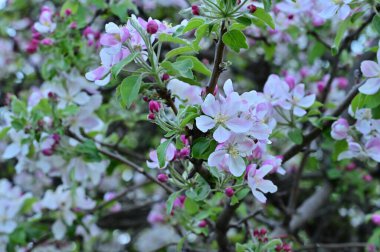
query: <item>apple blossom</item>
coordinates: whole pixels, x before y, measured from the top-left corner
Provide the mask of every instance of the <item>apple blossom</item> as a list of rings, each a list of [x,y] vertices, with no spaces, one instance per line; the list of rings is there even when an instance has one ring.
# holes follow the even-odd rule
[[[259,202],[264,203],[266,202],[266,198],[263,193],[269,193],[267,192],[273,193],[277,191],[277,186],[276,186],[269,180],[265,180],[264,178],[269,172],[273,170],[273,167],[270,165],[263,165],[262,167],[258,168],[257,169],[257,165],[253,164],[251,168],[249,169],[248,174],[248,184],[251,189],[254,196]]]
[[[332,124],[332,128],[331,135],[333,139],[338,140],[342,140],[347,138],[349,129],[349,125],[346,119],[342,118],[340,118]]]
[[[368,78],[365,82],[359,89],[360,92],[367,95],[372,95],[376,93],[380,90],[380,64],[379,66],[380,58],[380,48],[377,52],[377,62],[368,60],[363,61],[361,64],[360,68],[364,76],[364,77]]]

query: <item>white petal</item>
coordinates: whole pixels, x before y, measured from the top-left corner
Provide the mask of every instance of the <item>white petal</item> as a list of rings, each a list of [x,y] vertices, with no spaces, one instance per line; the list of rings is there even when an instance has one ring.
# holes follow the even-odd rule
[[[233,157],[229,156],[231,157],[228,160],[228,167],[232,175],[233,175],[236,177],[240,177],[244,172],[246,168],[246,167],[245,163],[242,157],[238,156],[237,157]]]
[[[107,33],[118,34],[120,33],[120,29],[115,23],[111,22],[107,23],[105,26],[105,30]]]
[[[258,186],[257,188],[263,192],[266,193],[268,192],[273,193],[277,191],[277,186],[272,183],[272,181],[268,180],[263,180]]]
[[[306,111],[305,110],[301,108],[296,106],[295,108],[294,106],[294,112],[293,110],[294,115],[299,116],[297,117],[301,117],[305,115],[306,113]]]
[[[56,220],[52,227],[52,231],[56,240],[62,240],[64,238],[66,231],[66,227],[64,223],[59,219],[60,220]]]
[[[367,95],[372,95],[378,92],[380,88],[380,78],[370,78],[372,79],[368,79],[359,89],[360,92]]]
[[[21,149],[20,145],[16,143],[13,143],[8,146],[7,147],[4,152],[2,156],[3,159],[10,159],[15,157],[20,153]]]
[[[201,116],[196,118],[196,124],[197,128],[203,132],[206,132],[211,129],[215,127],[215,121],[213,119],[208,116],[203,115]]]
[[[228,140],[231,134],[231,132],[226,129],[222,126],[220,124],[213,134],[213,138],[219,143],[222,143]]]
[[[362,62],[360,67],[362,72],[364,76],[369,78],[379,76],[380,74],[380,65],[377,63],[373,61],[366,60]]]
[[[220,107],[219,103],[212,94],[208,94],[205,99],[202,105],[201,106],[203,113],[211,117],[215,117],[220,111]]]
[[[256,190],[252,191],[252,192],[254,196],[258,201],[262,203],[266,203],[267,198],[264,196],[264,194]]]

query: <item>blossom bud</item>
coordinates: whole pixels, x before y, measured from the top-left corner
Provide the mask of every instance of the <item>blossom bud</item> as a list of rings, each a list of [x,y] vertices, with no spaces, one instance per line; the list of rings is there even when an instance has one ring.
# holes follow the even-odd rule
[[[371,218],[372,222],[375,224],[380,226],[380,214],[373,214]]]
[[[348,82],[347,78],[343,77],[339,77],[337,78],[338,82],[337,84],[339,89],[343,89],[347,88],[348,84]]]
[[[32,40],[28,42],[26,49],[26,52],[30,54],[32,54],[36,52],[38,48],[39,42],[37,39],[32,39]]]
[[[148,33],[151,34],[156,34],[158,30],[159,26],[158,28],[158,23],[156,21],[152,20],[150,20],[147,24],[147,28],[146,28]]]
[[[281,252],[282,250],[282,245],[278,245],[275,247],[275,251],[277,252]]]
[[[70,29],[76,29],[77,27],[77,23],[76,22],[72,22],[69,26]]]
[[[52,136],[52,138],[55,142],[55,144],[58,144],[60,142],[61,138],[61,136],[59,134],[55,133],[53,134],[52,134],[51,138]]]
[[[347,169],[345,170],[351,171],[355,169],[356,168],[356,164],[353,162],[352,162],[345,167]]]
[[[332,124],[332,128],[331,135],[333,139],[338,140],[342,140],[348,137],[349,125],[346,119],[342,118],[340,118]]]
[[[148,118],[150,120],[155,120],[155,114],[151,113],[149,113]]]
[[[324,81],[321,81],[317,82],[317,88],[319,93],[322,93],[325,88],[326,84]]]
[[[145,102],[149,102],[150,100],[148,96],[144,96],[143,99]]]
[[[57,94],[53,92],[49,92],[48,94],[48,98],[52,100],[56,100],[57,98]]]
[[[256,228],[253,232],[253,236],[256,237],[260,236],[259,235],[259,230],[257,229]]]
[[[254,4],[251,4],[247,6],[248,11],[252,14],[255,12],[257,8]]]
[[[42,150],[42,154],[46,156],[52,156],[54,152],[55,151],[51,148],[47,148],[49,149],[44,149]]]
[[[203,228],[207,226],[207,221],[206,220],[202,220],[198,223],[198,227]]]
[[[288,85],[290,89],[293,89],[294,88],[296,83],[295,82],[295,78],[293,76],[289,75],[288,74],[285,78],[285,81]]]
[[[169,80],[170,76],[170,75],[166,73],[164,74],[163,75],[161,79],[163,80],[161,81],[165,81]]]
[[[193,5],[192,8],[192,14],[195,15],[200,15],[200,10],[198,6],[197,5]]]
[[[65,11],[65,15],[68,16],[70,16],[72,14],[72,10],[70,9],[66,9]]]
[[[267,230],[265,228],[261,228],[260,231],[260,235],[263,236],[267,234]]]
[[[228,197],[232,197],[234,195],[234,191],[233,188],[229,187],[225,189],[225,195]]]
[[[43,45],[44,45],[48,46],[53,45],[53,40],[49,38],[45,38],[39,42]]]
[[[149,110],[151,113],[155,113],[159,112],[159,111],[161,108],[161,106],[159,102],[155,101],[154,102],[153,100],[149,102]]]
[[[290,244],[284,244],[282,248],[285,252],[290,252],[292,249]]]
[[[371,182],[373,178],[372,177],[371,175],[367,174],[362,177],[364,181],[369,182]]]
[[[159,174],[157,177],[157,178],[160,182],[165,183],[168,181],[168,176],[165,174]]]

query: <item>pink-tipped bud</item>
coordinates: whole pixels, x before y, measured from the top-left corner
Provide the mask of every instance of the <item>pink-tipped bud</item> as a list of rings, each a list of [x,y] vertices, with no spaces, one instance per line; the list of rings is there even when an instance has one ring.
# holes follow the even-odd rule
[[[39,42],[39,40],[37,39],[32,39],[32,40],[28,42],[26,49],[26,52],[30,54],[32,54],[36,52],[38,48]]]
[[[197,5],[193,5],[192,8],[192,14],[195,15],[200,15],[200,9]]]
[[[235,192],[234,192],[233,188],[229,187],[225,189],[225,195],[228,197],[232,197],[233,196]]]
[[[252,14],[257,10],[257,7],[253,4],[251,4],[247,6],[248,11]]]
[[[169,178],[168,177],[166,174],[159,174],[157,177],[157,178],[160,182],[165,183],[167,182]]]
[[[289,244],[284,244],[282,248],[285,252],[289,252],[292,251],[291,245]]]
[[[55,142],[55,144],[58,144],[60,142],[61,138],[61,136],[59,134],[55,133],[53,134],[52,134],[51,138],[52,136],[52,138]]]
[[[260,234],[259,230],[257,229],[256,228],[253,232],[253,236],[256,237],[258,237]]]
[[[154,102],[153,100],[149,102],[149,110],[151,113],[155,113],[159,112],[159,111],[161,108],[161,106],[159,102],[155,101]]]
[[[49,92],[48,94],[48,98],[54,101],[57,99],[57,94],[53,92]]]
[[[161,79],[163,80],[161,81],[166,81],[170,79],[170,75],[166,73],[164,74],[163,75]]]
[[[348,81],[347,78],[343,77],[339,77],[337,78],[338,82],[338,88],[341,89],[346,89],[348,85]]]
[[[46,156],[52,156],[54,154],[54,150],[51,148],[47,148],[49,149],[44,149],[42,150],[42,154]]]
[[[277,252],[281,252],[282,250],[282,245],[278,245],[275,247],[275,251]]]
[[[346,166],[346,170],[351,171],[355,169],[356,168],[356,164],[352,162]]]
[[[267,230],[265,228],[261,228],[260,231],[260,235],[263,236],[267,234]]]
[[[372,177],[371,175],[367,174],[362,177],[364,181],[369,182],[371,182],[373,178]]]
[[[65,11],[65,15],[68,16],[70,16],[72,14],[72,10],[70,9],[66,9]]]
[[[203,228],[207,226],[207,221],[206,220],[202,220],[198,223],[198,227]]]
[[[285,77],[285,81],[288,85],[290,89],[293,89],[294,88],[296,83],[295,83],[296,81],[294,77],[290,75],[288,75]]]
[[[148,119],[151,120],[155,120],[155,114],[151,113],[148,114]]]
[[[146,29],[149,34],[156,34],[158,30],[159,27],[157,22],[153,20],[151,20],[147,23],[147,27]]]
[[[49,38],[45,38],[39,42],[43,45],[49,46],[53,45],[53,40]]]
[[[77,29],[77,23],[76,22],[72,22],[69,26],[70,29]]]

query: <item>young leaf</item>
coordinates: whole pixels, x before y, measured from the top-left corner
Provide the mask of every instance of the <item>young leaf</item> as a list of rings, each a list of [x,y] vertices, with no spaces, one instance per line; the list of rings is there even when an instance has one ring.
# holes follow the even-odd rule
[[[245,35],[240,31],[238,30],[230,30],[223,35],[222,39],[224,44],[225,44],[229,47],[234,51],[238,53],[239,53],[240,49],[245,48],[243,49],[248,49],[248,46]]]
[[[113,66],[111,70],[112,76],[116,77],[124,67],[131,63],[138,55],[139,53],[137,52],[135,52],[129,55],[125,58]]]
[[[272,29],[275,29],[275,24],[271,15],[264,10],[264,9],[257,7],[256,11],[252,14],[253,16],[262,21],[266,24]]]
[[[175,192],[170,195],[166,203],[166,211],[167,215],[170,215],[172,211],[175,199],[180,195],[181,191],[177,191],[179,192]]]
[[[186,26],[183,30],[183,33],[185,33],[197,28],[204,24],[205,20],[201,18],[195,17],[193,18],[188,22]]]
[[[297,128],[293,130],[288,133],[289,138],[295,143],[298,144],[302,144],[303,140],[303,135],[301,130]]]
[[[332,51],[332,55],[336,55],[338,53],[343,36],[348,27],[349,23],[349,21],[351,20],[347,19],[343,21],[339,24],[339,25],[336,36],[334,40],[334,43],[331,49]]]
[[[166,162],[166,155],[167,149],[169,145],[171,142],[171,140],[166,140],[166,141],[160,144],[157,149],[157,155],[160,167],[164,167]]]
[[[129,108],[133,102],[137,99],[140,90],[141,84],[141,76],[133,75],[124,79],[120,86],[119,87],[120,96],[123,104],[127,106]]]
[[[210,75],[211,77],[211,71],[197,58],[193,56],[181,56],[177,59],[179,60],[183,60],[188,59],[192,61],[193,65],[193,70],[203,74],[209,77]]]

